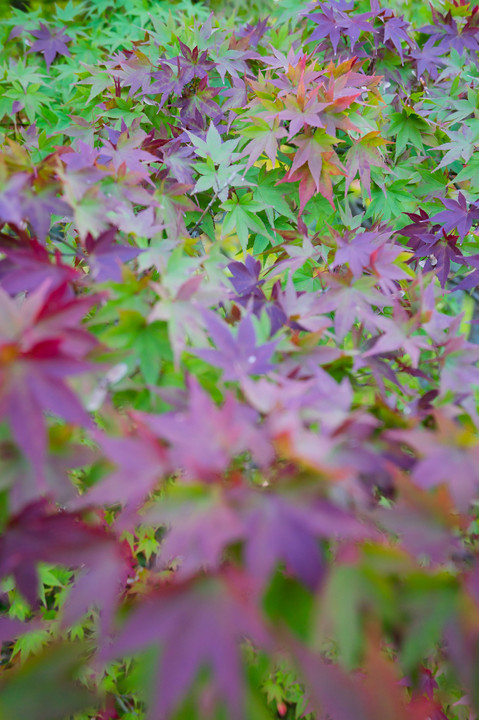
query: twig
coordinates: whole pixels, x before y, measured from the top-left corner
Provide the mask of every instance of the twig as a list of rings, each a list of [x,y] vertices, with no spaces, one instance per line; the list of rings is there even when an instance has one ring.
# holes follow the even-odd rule
[[[190,233],[191,237],[196,237],[199,233],[197,232],[199,227],[205,216],[209,211],[220,193],[228,187],[230,183],[234,178],[238,174],[236,169],[227,179],[223,185],[223,186],[216,190],[206,207],[203,211],[199,219],[198,219]]]

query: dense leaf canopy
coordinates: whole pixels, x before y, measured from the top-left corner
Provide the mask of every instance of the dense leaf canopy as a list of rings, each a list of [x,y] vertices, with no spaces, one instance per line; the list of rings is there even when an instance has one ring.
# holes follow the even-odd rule
[[[478,408],[479,162],[479,9],[466,0],[428,6],[407,0],[383,6],[376,0],[256,0],[174,4],[156,0],[72,0],[14,9],[2,6],[0,65],[0,720],[160,720],[304,718],[319,720],[466,720],[479,714],[479,420]]]

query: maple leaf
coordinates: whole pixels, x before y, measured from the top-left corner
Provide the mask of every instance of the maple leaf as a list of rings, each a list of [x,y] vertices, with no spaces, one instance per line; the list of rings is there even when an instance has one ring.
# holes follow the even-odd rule
[[[204,489],[194,485],[186,489],[176,487],[162,500],[161,505],[149,512],[142,518],[147,526],[155,526],[162,525],[168,528],[166,539],[162,542],[158,564],[162,568],[171,566],[173,561],[180,562],[179,567],[175,571],[176,577],[183,579],[202,571],[217,572],[224,560],[224,552],[227,547],[243,539],[245,532],[245,528],[233,503],[226,493],[216,486],[205,493]]]
[[[34,191],[33,188],[24,187],[21,191],[20,198],[23,218],[28,220],[38,239],[43,243],[51,228],[51,218],[52,214],[63,216],[66,219],[71,217],[71,210],[67,203],[56,196],[56,191],[48,187],[42,191]]]
[[[472,343],[468,342],[464,336],[452,336],[447,338],[443,345],[443,352],[440,358],[441,375],[440,388],[442,394],[452,392],[462,396],[466,393],[472,392],[473,388],[479,384],[479,369],[477,365],[479,358],[479,351],[477,345]]]
[[[274,308],[278,308],[279,312],[273,314],[270,310],[270,314],[276,322],[275,326],[285,324],[296,330],[307,330],[311,332],[317,332],[323,330],[328,327],[329,323],[328,319],[318,313],[317,308],[318,302],[318,298],[312,294],[305,292],[296,292],[291,276],[290,274],[284,290],[281,288],[281,284],[278,280],[272,288],[271,297],[274,303]]]
[[[374,35],[378,30],[369,19],[375,18],[374,12],[368,12],[360,14],[353,14],[349,15],[344,12],[339,12],[340,20],[343,31],[346,36],[349,37],[351,45],[351,50],[352,52],[362,32],[370,33]]]
[[[44,499],[27,505],[18,515],[11,518],[0,540],[0,578],[12,574],[19,590],[33,607],[37,603],[39,584],[37,566],[39,562],[64,565],[73,568],[79,568],[85,566],[91,571],[100,566],[104,572],[109,561],[113,561],[118,547],[115,537],[102,528],[87,525],[78,514],[55,511]],[[96,582],[88,586],[89,599],[92,604],[98,601],[100,605],[109,593],[106,582],[102,590]],[[114,562],[115,569],[118,570],[118,563]]]
[[[157,293],[160,299],[155,304],[149,316],[149,322],[160,320],[167,322],[169,338],[173,352],[176,366],[178,366],[181,355],[189,340],[195,345],[203,345],[207,342],[201,308],[219,303],[224,296],[224,289],[222,284],[206,283],[204,275],[200,274],[193,275],[184,279],[191,271],[193,267],[197,268],[197,262],[191,262],[191,266],[186,262],[180,266],[182,271],[174,273],[174,256],[168,264],[170,271],[161,284],[152,283],[152,287]]]
[[[179,47],[181,51],[181,55],[173,58],[167,62],[173,63],[177,62],[178,70],[182,72],[183,81],[185,85],[189,83],[195,78],[203,79],[208,77],[208,73],[215,67],[215,63],[208,59],[208,53],[206,50],[200,53],[198,46],[191,49],[178,38]]]
[[[51,29],[43,23],[40,23],[40,28],[36,30],[29,30],[30,34],[37,39],[27,53],[38,52],[43,53],[48,70],[56,56],[70,56],[71,54],[66,44],[73,39],[64,33],[65,28],[57,28]]]
[[[98,282],[103,282],[108,280],[120,283],[122,278],[121,265],[137,257],[141,251],[141,249],[115,243],[115,239],[117,232],[116,228],[111,228],[94,239],[90,233],[86,237],[84,241],[85,249],[88,255],[88,262],[92,271],[92,277]]]
[[[162,158],[165,165],[169,170],[171,175],[178,183],[188,185],[194,185],[193,178],[192,162],[191,160],[193,153],[193,148],[181,145],[181,140],[173,140],[162,146]]]
[[[34,238],[28,240],[28,246],[1,247],[6,259],[0,261],[0,279],[1,287],[11,295],[16,295],[21,292],[29,292],[41,286],[43,282],[48,281],[52,289],[67,283],[74,283],[81,278],[80,273],[72,267],[62,263],[59,250],[53,256]]]
[[[325,122],[321,112],[332,104],[329,102],[318,102],[316,95],[311,94],[308,98],[304,97],[299,99],[291,95],[286,96],[284,100],[285,109],[278,113],[265,115],[266,119],[276,119],[289,121],[289,137],[293,136],[304,129],[306,126],[318,128],[325,128]]]
[[[135,49],[132,55],[125,60],[120,61],[121,70],[114,73],[120,80],[123,87],[128,87],[129,91],[128,96],[131,97],[141,90],[141,95],[145,95],[149,93],[151,89],[152,79],[152,65],[147,56]]]
[[[458,131],[448,130],[450,142],[442,144],[436,147],[436,150],[447,150],[446,154],[438,165],[436,171],[451,164],[455,161],[461,158],[468,163],[477,147],[479,147],[479,129],[470,128],[465,122]]]
[[[193,353],[207,362],[222,369],[224,380],[236,380],[246,375],[262,374],[268,372],[272,367],[270,360],[277,343],[273,341],[257,346],[254,327],[250,315],[245,315],[239,324],[236,338],[214,312],[207,312],[204,316],[207,329],[217,349],[193,349]]]
[[[313,14],[308,17],[319,26],[315,28],[310,36],[310,41],[321,40],[325,38],[329,38],[335,54],[336,54],[341,35],[342,28],[334,8],[329,7],[324,3],[321,8],[322,12]]]
[[[458,510],[462,512],[466,511],[476,495],[479,482],[479,447],[474,437],[468,437],[460,426],[443,414],[436,411],[434,415],[437,423],[437,429],[435,433],[421,429],[389,431],[388,435],[394,439],[402,441],[416,451],[418,458],[412,470],[412,478],[420,488],[429,489],[445,483]]]
[[[378,284],[385,294],[393,294],[398,288],[398,280],[403,280],[408,278],[407,272],[396,264],[396,262],[402,254],[402,249],[395,244],[386,243],[373,252],[370,257],[370,265],[371,271],[378,279]]]
[[[446,198],[440,198],[446,209],[431,216],[431,222],[435,221],[442,224],[446,233],[456,229],[462,241],[469,232],[470,232],[473,220],[479,220],[479,204],[475,203],[468,207],[468,204],[463,194],[459,191],[457,200]]]
[[[139,177],[149,180],[149,172],[145,166],[154,162],[158,162],[158,158],[149,152],[141,149],[141,145],[146,137],[146,133],[140,129],[132,133],[126,128],[113,143],[108,140],[104,141],[99,162],[111,160],[113,167],[117,173],[123,164],[130,170],[138,174]]]
[[[41,497],[51,498],[64,507],[77,495],[77,490],[72,482],[69,472],[73,469],[90,465],[97,459],[95,453],[92,449],[74,442],[72,428],[65,426],[50,428],[49,437],[49,449],[44,469],[44,476],[39,482],[38,473],[20,452],[13,442],[6,441],[1,444],[0,470],[4,486],[9,488],[9,503],[10,511],[15,514],[27,505]]]
[[[346,171],[343,167],[334,151],[322,152],[320,174],[313,176],[311,172],[309,163],[303,165],[298,169],[293,172],[291,167],[284,177],[276,183],[278,185],[282,183],[299,181],[300,216],[301,216],[308,201],[318,192],[329,201],[333,209],[335,209],[333,198],[333,188],[331,177],[341,175],[346,175]],[[313,155],[312,163],[315,173],[317,173],[318,165],[317,159]]]
[[[395,16],[393,16],[384,21],[384,41],[386,44],[389,40],[397,51],[401,59],[402,64],[404,62],[403,53],[403,49],[401,43],[403,39],[410,48],[414,46],[414,44],[407,31],[410,24],[403,19]]]
[[[336,338],[338,342],[342,341],[357,319],[370,327],[376,327],[378,317],[372,308],[373,304],[382,307],[391,305],[392,301],[374,288],[375,279],[363,277],[352,283],[353,275],[344,278],[331,274],[327,279],[329,289],[321,295],[318,302],[317,311],[321,313],[327,313],[335,311],[334,325]]]
[[[219,409],[195,379],[190,378],[188,382],[189,402],[186,410],[153,416],[145,414],[139,416],[156,435],[170,444],[169,458],[173,466],[184,469],[190,479],[213,480],[228,468],[233,457],[245,451],[251,451],[257,463],[263,466],[271,460],[272,452],[265,435],[258,425],[258,415],[252,408],[239,404],[231,394],[227,395],[224,403]]]
[[[338,238],[338,248],[336,252],[334,262],[329,266],[333,269],[343,264],[348,264],[355,279],[361,278],[365,268],[369,266],[371,260],[371,256],[391,234],[374,230],[360,233],[355,233],[351,236],[346,235],[344,238]]]
[[[199,82],[197,87],[187,91],[186,87],[181,97],[176,103],[180,111],[180,116],[184,125],[193,129],[192,124],[197,123],[202,130],[206,127],[206,118],[210,118],[215,125],[219,124],[223,118],[224,114],[219,104],[215,99],[220,94],[220,88],[214,87],[208,85],[208,79],[205,75]]]
[[[76,149],[70,148],[62,148],[60,158],[67,168],[59,167],[58,174],[63,186],[66,197],[73,200],[70,204],[74,205],[74,201],[79,201],[81,200],[88,190],[92,191],[91,184],[108,175],[108,170],[98,168],[97,161],[100,156],[100,152],[89,144],[80,140],[76,144]]]
[[[126,530],[132,531],[137,518],[136,513],[152,491],[160,485],[172,468],[167,450],[158,440],[145,423],[138,418],[134,434],[123,429],[122,435],[117,437],[109,436],[99,432],[94,432],[94,438],[100,447],[103,457],[115,467],[103,479],[81,496],[74,499],[67,505],[70,510],[76,511],[97,506],[121,506],[122,510],[115,520],[115,526],[119,532]]]
[[[419,360],[420,350],[425,349],[429,347],[427,340],[423,337],[414,335],[421,323],[421,318],[417,315],[410,316],[397,300],[394,302],[393,319],[385,317],[377,316],[376,325],[385,332],[377,339],[372,348],[368,350],[364,353],[364,357],[393,351],[401,349],[408,353],[411,358],[413,368],[417,368]]]
[[[237,261],[232,262],[227,266],[232,275],[230,280],[239,298],[245,297],[256,296],[263,299],[264,295],[260,288],[266,281],[258,279],[262,269],[261,260],[255,260],[252,255],[247,254],[244,263]]]
[[[9,178],[4,184],[3,188],[0,191],[0,222],[14,225],[21,226],[23,217],[23,210],[21,204],[21,199],[20,192],[26,183],[28,178],[27,173],[17,173]]]
[[[459,31],[456,21],[449,11],[446,15],[442,15],[433,7],[432,12],[434,24],[420,28],[421,31],[429,35],[432,42],[437,42],[443,53],[455,49],[461,56],[468,49],[475,53],[479,50],[479,44],[476,37],[478,30],[474,17],[476,10],[474,9],[465,26]]]
[[[48,410],[70,422],[90,427],[91,421],[78,399],[64,380],[70,375],[81,373],[92,367],[85,357],[98,344],[95,338],[86,331],[78,327],[78,323],[97,300],[95,296],[76,299],[65,284],[52,289],[45,283],[23,301],[13,300],[0,288],[0,302],[2,309],[2,320],[0,324],[0,416],[8,417],[14,439],[41,476],[46,447],[46,431],[43,411]]]
[[[255,595],[245,576],[237,571],[230,570],[216,577],[195,579],[162,588],[146,597],[131,613],[121,631],[105,654],[104,659],[109,660],[131,654],[158,643],[163,651],[155,673],[155,692],[150,707],[150,718],[168,716],[180,703],[201,669],[210,668],[216,697],[226,702],[231,716],[238,719],[243,718],[243,684],[241,663],[240,642],[247,638],[263,648],[270,643],[258,613]]]
[[[279,561],[284,561],[287,573],[293,574],[312,590],[316,589],[322,577],[324,569],[324,558],[317,540],[336,538],[362,539],[371,534],[356,518],[326,502],[312,499],[307,503],[301,503],[291,496],[265,492],[248,494],[245,499],[244,520],[247,529],[245,558],[246,566],[253,576],[263,585],[268,582]]]
[[[435,41],[433,38],[429,38],[422,48],[418,48],[410,53],[411,57],[416,60],[418,77],[427,72],[433,80],[437,79],[438,75],[438,67],[445,64],[445,63],[441,56],[444,54],[444,49],[435,45]]]
[[[273,168],[275,167],[278,148],[278,141],[288,134],[285,128],[279,125],[279,120],[275,119],[271,125],[261,118],[257,117],[250,118],[241,118],[245,122],[251,122],[248,126],[241,128],[241,137],[250,138],[240,157],[249,157],[245,172],[264,154],[268,157],[272,164]]]
[[[387,169],[385,162],[378,149],[382,146],[386,145],[387,141],[380,136],[379,131],[371,131],[354,143],[347,152],[346,167],[347,176],[345,190],[346,195],[353,178],[359,173],[360,182],[368,197],[371,197],[370,178],[370,170],[372,166]]]
[[[292,140],[293,144],[297,145],[298,149],[293,157],[293,160],[290,171],[292,173],[307,163],[311,175],[315,182],[318,192],[323,164],[323,155],[330,157],[332,146],[338,142],[336,139],[326,134],[324,131],[318,130],[312,135],[300,135]]]
[[[415,257],[428,256],[424,268],[425,271],[434,269],[437,275],[441,285],[444,288],[449,275],[451,262],[463,264],[465,261],[461,252],[457,246],[458,236],[453,234],[448,234],[444,230],[431,238],[422,235],[422,242],[417,243],[415,250]]]
[[[463,262],[469,266],[474,268],[473,272],[463,276],[461,280],[458,285],[453,288],[454,291],[463,290],[470,290],[476,287],[479,283],[479,256],[478,255],[474,256],[468,256],[467,258],[463,257]]]

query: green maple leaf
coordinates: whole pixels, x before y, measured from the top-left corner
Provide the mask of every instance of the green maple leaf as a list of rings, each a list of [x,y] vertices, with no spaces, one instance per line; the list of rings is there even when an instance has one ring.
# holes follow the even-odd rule
[[[426,121],[414,114],[408,114],[405,112],[394,112],[391,116],[391,120],[388,133],[392,137],[396,136],[396,149],[395,156],[396,158],[403,152],[407,145],[411,145],[421,152],[425,152],[423,141],[423,135],[428,133],[430,129]]]
[[[479,188],[479,153],[476,153],[462,169],[455,178],[455,182],[460,182],[469,180],[474,188]]]
[[[209,158],[217,165],[223,165],[232,163],[239,158],[239,153],[233,153],[239,142],[239,138],[223,142],[221,137],[215,125],[211,123],[206,136],[206,141],[190,132],[186,131],[190,139],[196,150],[196,154],[205,159]]]
[[[13,84],[16,82],[21,85],[24,93],[29,85],[34,84],[38,87],[47,84],[44,82],[45,74],[38,72],[39,68],[28,66],[22,58],[17,61],[11,60],[8,69],[6,69],[6,75],[5,79]]]
[[[380,218],[385,221],[401,220],[404,212],[413,211],[416,207],[416,200],[408,188],[409,180],[397,180],[389,186],[373,189],[371,195],[371,202],[366,210],[365,218],[371,217]]]
[[[236,197],[223,203],[222,207],[228,211],[223,223],[223,232],[226,236],[235,229],[240,241],[242,249],[246,253],[247,246],[250,233],[254,232],[262,234],[273,240],[270,236],[263,222],[257,213],[265,208],[264,204],[253,199],[251,192],[247,193],[240,197]]]

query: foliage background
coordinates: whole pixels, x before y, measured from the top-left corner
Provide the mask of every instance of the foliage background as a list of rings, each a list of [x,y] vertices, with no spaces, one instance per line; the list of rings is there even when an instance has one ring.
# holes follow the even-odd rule
[[[26,13],[2,4],[0,73],[0,436],[1,718],[28,720],[143,718],[329,718],[333,720],[476,717],[479,634],[477,341],[479,181],[479,10],[465,0],[437,4],[360,2],[158,3],[71,0],[67,3],[32,3]]]

